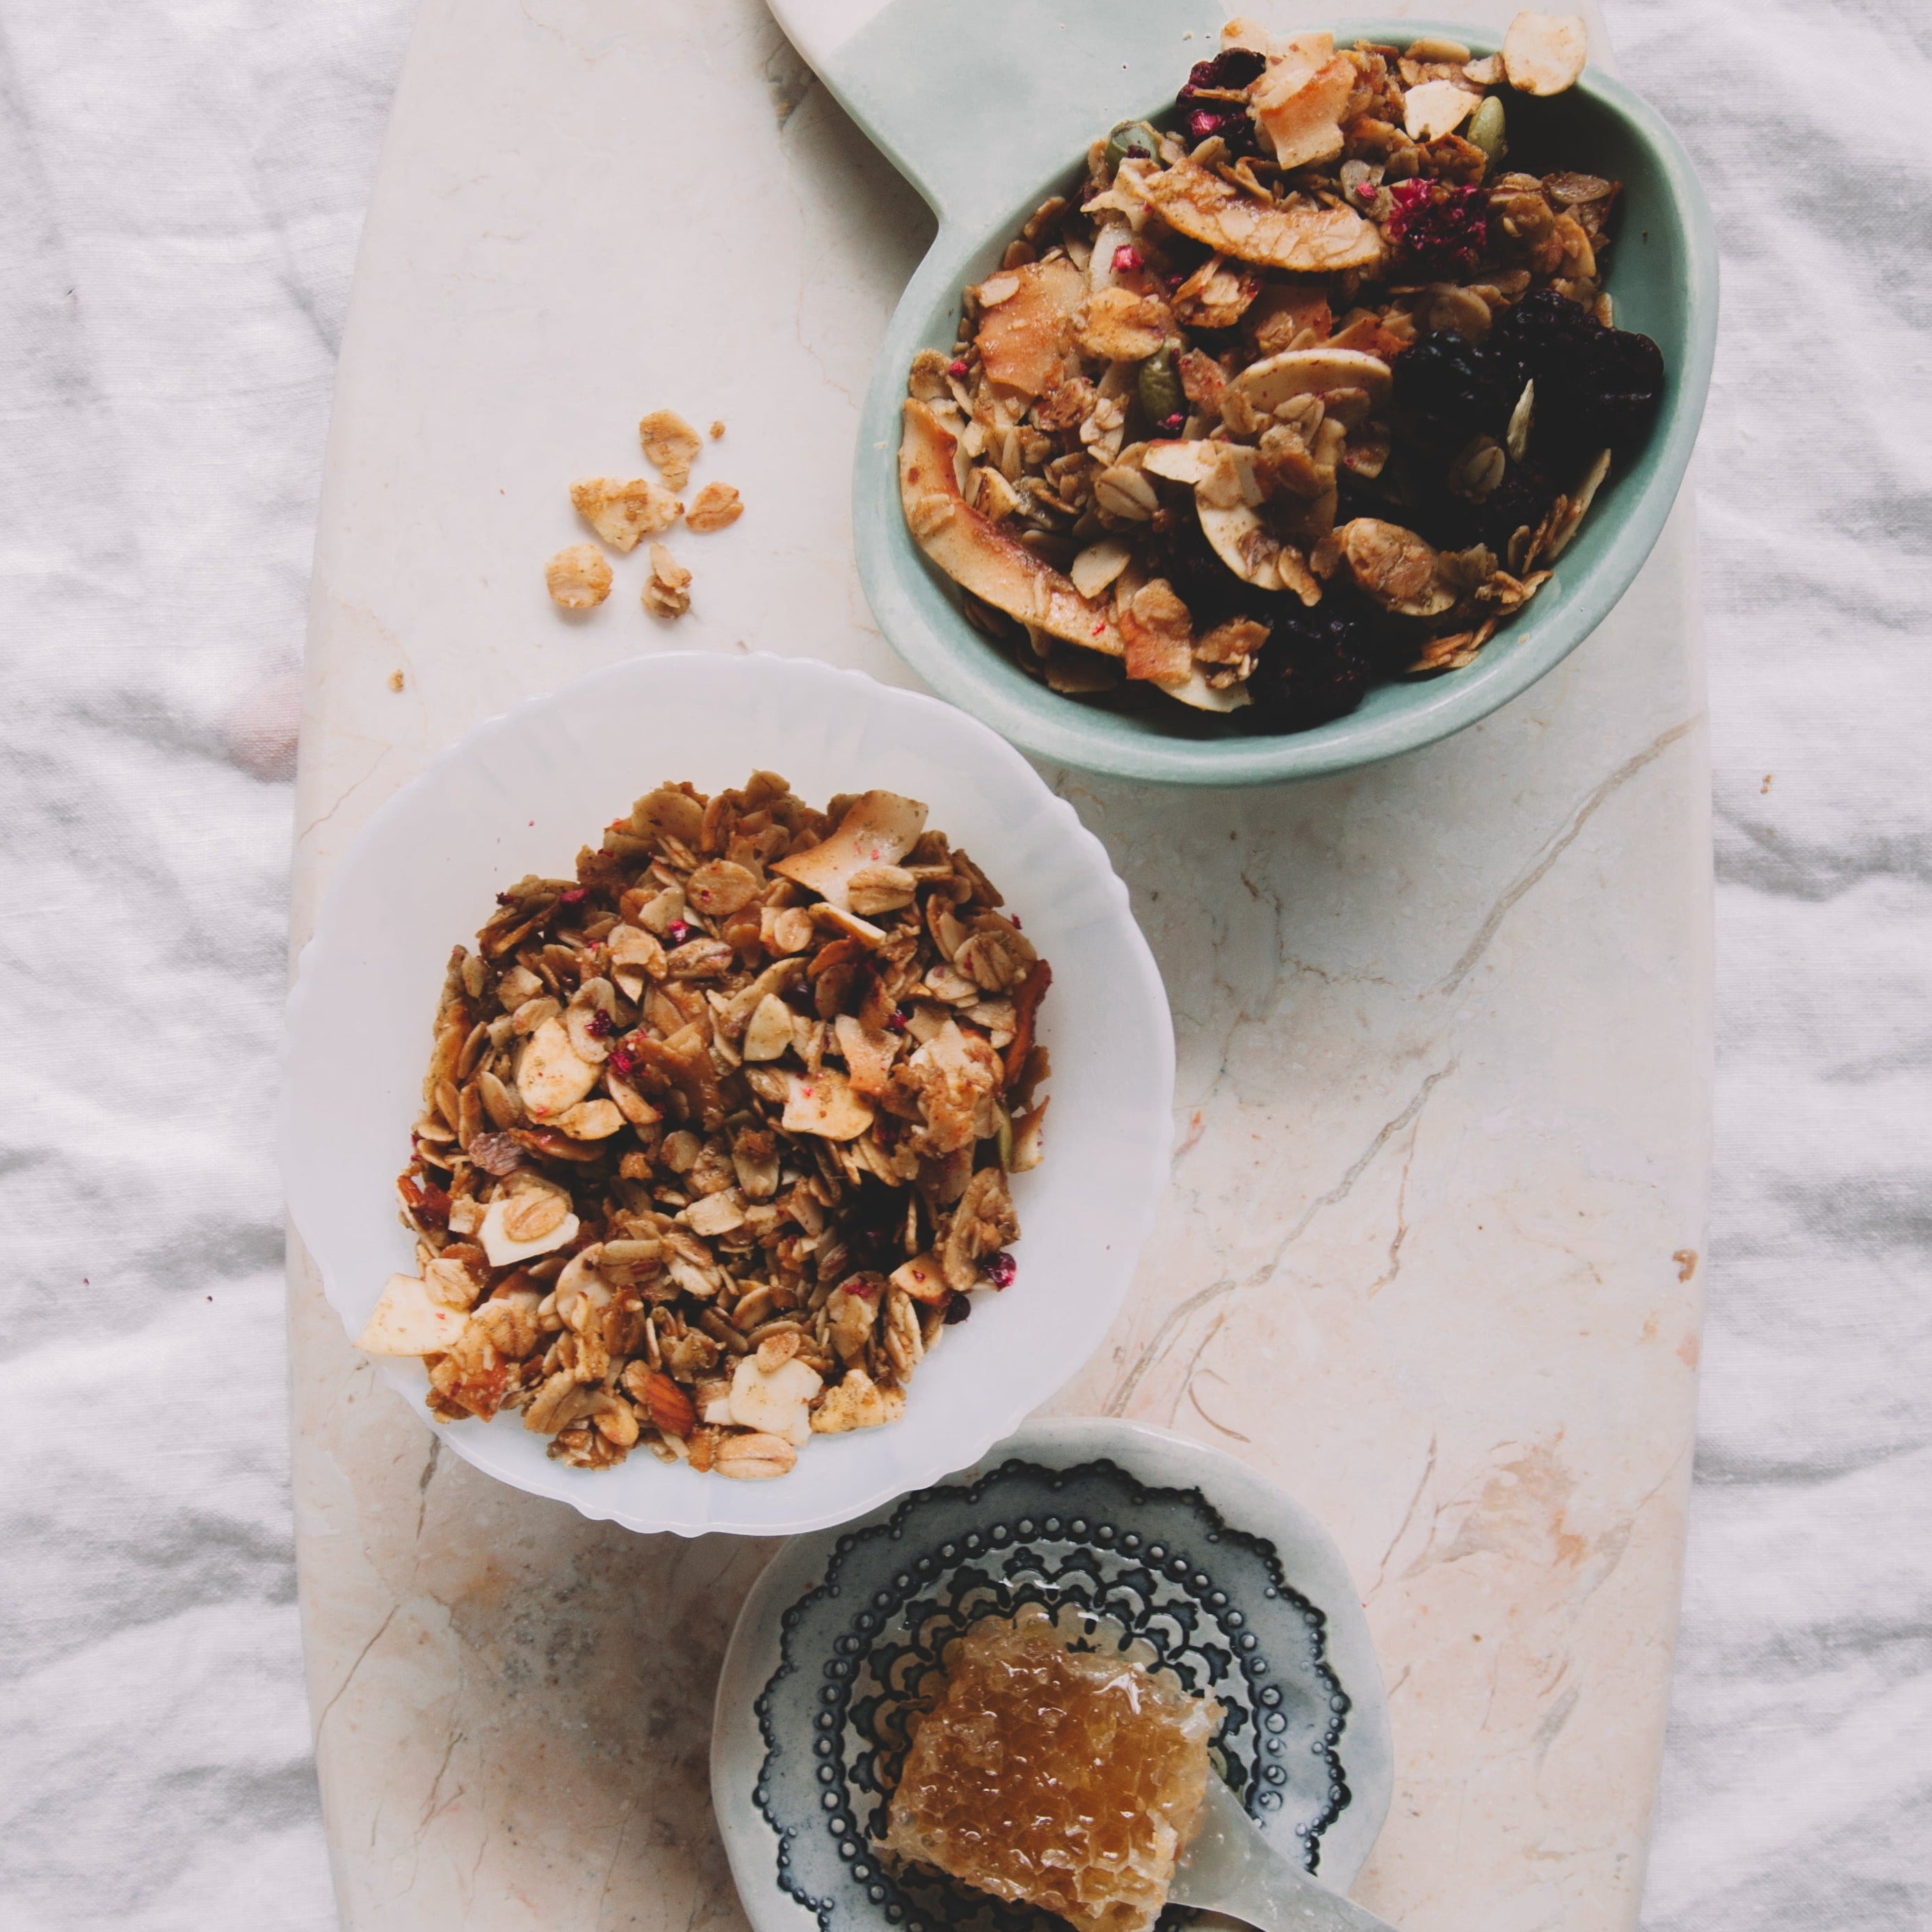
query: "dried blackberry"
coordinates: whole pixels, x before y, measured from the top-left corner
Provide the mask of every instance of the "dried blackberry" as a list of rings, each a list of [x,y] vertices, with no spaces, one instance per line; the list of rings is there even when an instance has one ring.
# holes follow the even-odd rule
[[[1422,431],[1438,442],[1459,446],[1481,429],[1500,428],[1514,400],[1506,376],[1484,352],[1454,333],[1444,330],[1424,337],[1396,358],[1393,366],[1394,397]]]
[[[1527,297],[1505,313],[1492,333],[1489,352],[1507,368],[1516,392],[1531,378],[1537,382],[1531,448],[1542,460],[1560,467],[1574,466],[1606,446],[1622,454],[1642,442],[1661,398],[1664,373],[1662,352],[1651,338],[1608,328],[1558,291],[1546,289]]]
[[[1274,629],[1247,685],[1254,702],[1254,722],[1262,730],[1286,734],[1310,730],[1352,712],[1381,675],[1379,629],[1369,614],[1336,586],[1330,586],[1321,604],[1310,610],[1294,600],[1275,614]]]
[[[1238,47],[1227,50],[1209,60],[1194,64],[1179,98],[1184,104],[1202,88],[1234,91],[1246,88],[1266,70],[1266,57],[1256,50]]]

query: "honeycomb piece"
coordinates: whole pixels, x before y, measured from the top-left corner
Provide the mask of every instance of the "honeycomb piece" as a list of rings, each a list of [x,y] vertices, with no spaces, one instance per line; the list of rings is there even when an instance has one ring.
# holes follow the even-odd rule
[[[1207,1746],[1222,1714],[1213,1699],[1196,1699],[1123,1658],[1070,1650],[1054,1628],[1038,1614],[1031,1621],[982,1622],[951,1647],[943,1696],[920,1724],[890,1808],[881,1851],[934,1867],[977,1890],[1055,1912],[1082,1932],[1150,1932],[1166,1902],[1175,1864],[1192,1828],[1210,1774]]]

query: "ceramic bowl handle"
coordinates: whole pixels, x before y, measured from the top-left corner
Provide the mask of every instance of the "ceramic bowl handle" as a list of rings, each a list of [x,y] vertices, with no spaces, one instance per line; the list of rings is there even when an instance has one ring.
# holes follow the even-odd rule
[[[928,202],[945,225],[989,230],[1050,182],[1070,174],[1094,136],[1124,118],[1150,113],[1169,104],[1190,63],[1215,51],[1219,15],[1204,16],[1188,0],[769,0],[778,22],[844,107]],[[1363,31],[1405,36],[1457,21],[1501,35],[1518,0],[1450,0],[1435,20],[1435,8],[1396,6],[1390,18],[1364,20],[1321,0],[1252,0],[1250,10],[1280,33],[1330,25],[1348,38]],[[1590,28],[1592,60],[1607,67],[1609,47],[1595,0],[1568,0]]]
[[[844,106],[948,224],[989,229],[1047,183],[1072,172],[1094,135],[1126,116],[1147,113],[1171,100],[1191,54],[1209,44],[1186,0],[1063,0],[1048,9],[1038,0],[770,0],[780,25]]]

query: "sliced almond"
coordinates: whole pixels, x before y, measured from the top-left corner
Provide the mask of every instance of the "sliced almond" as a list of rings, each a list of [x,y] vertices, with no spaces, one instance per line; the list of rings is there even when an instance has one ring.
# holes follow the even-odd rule
[[[1185,160],[1160,172],[1138,168],[1131,160],[1121,166],[1120,178],[1178,232],[1238,260],[1294,273],[1331,273],[1379,263],[1384,250],[1376,226],[1349,208],[1318,206],[1310,202],[1263,206],[1210,170]]]
[[[929,1251],[904,1262],[890,1276],[891,1285],[922,1304],[940,1306],[949,1301],[952,1292],[946,1284],[940,1258]]]
[[[1350,389],[1366,392],[1372,409],[1380,409],[1391,394],[1394,375],[1388,362],[1366,352],[1325,346],[1286,351],[1248,367],[1232,385],[1257,416],[1266,416],[1295,397]]]
[[[1142,459],[1143,467],[1151,474],[1193,488],[1214,474],[1221,454],[1229,446],[1202,439],[1185,440],[1161,440],[1148,444]]]
[[[1064,256],[1002,273],[981,286],[982,320],[976,343],[988,379],[1033,398],[1046,394],[1067,377],[1078,373],[1072,346],[1073,317],[1086,292],[1086,277]],[[996,292],[993,302],[986,301],[988,289]]]
[[[617,1104],[608,1098],[584,1100],[565,1110],[552,1124],[562,1132],[572,1138],[587,1142],[607,1138],[618,1132],[625,1124],[625,1116]]]
[[[830,1066],[821,1066],[815,1074],[786,1074],[786,1097],[782,1125],[787,1133],[809,1134],[835,1142],[849,1142],[865,1133],[873,1124],[874,1113],[853,1090],[848,1077]]]
[[[686,1209],[681,1217],[694,1233],[710,1238],[727,1233],[744,1225],[745,1216],[742,1202],[735,1197],[735,1190],[727,1190],[715,1194],[701,1196]]]
[[[1506,33],[1502,51],[1503,66],[1510,86],[1535,96],[1550,96],[1564,92],[1576,83],[1587,64],[1588,40],[1586,25],[1579,16],[1552,16],[1527,10],[1516,14]]]
[[[1131,546],[1114,538],[1102,538],[1081,551],[1073,560],[1068,574],[1076,590],[1084,598],[1095,598],[1118,578],[1132,558]]]

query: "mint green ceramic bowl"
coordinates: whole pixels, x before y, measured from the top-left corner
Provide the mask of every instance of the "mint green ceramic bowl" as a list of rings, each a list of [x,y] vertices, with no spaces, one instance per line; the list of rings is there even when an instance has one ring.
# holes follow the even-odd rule
[[[1718,260],[1708,208],[1683,148],[1652,107],[1594,65],[1571,93],[1549,101],[1508,97],[1512,164],[1537,170],[1564,166],[1622,180],[1626,200],[1607,278],[1621,326],[1652,335],[1663,350],[1669,382],[1662,410],[1641,456],[1612,473],[1549,584],[1466,670],[1374,690],[1356,713],[1307,733],[1274,736],[1172,706],[1157,718],[1054,694],[1028,676],[964,620],[955,590],[912,542],[901,513],[896,461],[907,367],[919,349],[951,344],[960,288],[990,272],[1009,238],[1046,194],[1069,185],[1094,134],[1170,104],[1192,61],[1210,53],[1218,20],[1162,0],[832,0],[863,23],[836,44],[800,36],[834,92],[935,209],[940,230],[888,327],[864,407],[853,498],[857,564],[872,608],[889,640],[934,689],[1041,759],[1153,782],[1214,786],[1268,783],[1342,772],[1436,742],[1485,717],[1534,684],[1586,638],[1626,591],[1656,542],[1684,476],[1706,398],[1717,322]],[[1402,44],[1430,32],[1451,34],[1481,52],[1495,50],[1498,37],[1451,20],[1326,20],[1343,43],[1362,35]],[[781,18],[821,12],[808,0],[781,1]],[[1313,23],[1303,7],[1289,22],[1257,8],[1271,27]]]

